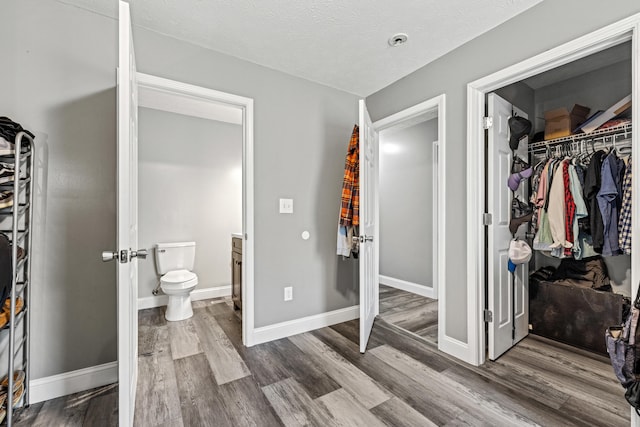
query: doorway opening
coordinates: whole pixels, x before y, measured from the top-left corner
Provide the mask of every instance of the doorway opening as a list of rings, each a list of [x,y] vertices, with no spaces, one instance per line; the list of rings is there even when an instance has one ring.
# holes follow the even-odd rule
[[[487,172],[483,163],[486,155],[484,142],[485,132],[483,120],[487,94],[516,83],[627,42],[631,41],[633,45],[631,52],[631,82],[639,81],[637,41],[637,26],[640,21],[640,16],[636,15],[597,31],[476,81],[468,84],[468,130],[467,134],[468,204],[468,321],[469,341],[467,350],[460,353],[459,357],[475,365],[479,365],[485,362],[487,344],[485,340],[485,309],[487,273],[486,232],[483,215],[485,206]],[[636,283],[640,265],[640,252],[631,253],[631,283]],[[632,98],[638,100],[638,86],[633,83],[631,91]],[[632,135],[632,153],[636,156],[639,147]],[[632,204],[632,217],[636,218],[639,212],[637,203]],[[637,225],[632,223],[632,236],[636,237],[639,231]],[[632,116],[638,115],[635,101],[632,107]],[[639,179],[634,176],[632,186],[637,189]]]
[[[152,157],[165,159],[154,166],[152,162],[140,170],[140,187],[147,186],[150,191],[144,195],[140,192],[141,201],[151,205],[139,209],[142,221],[148,216],[149,223],[139,226],[141,231],[140,242],[153,245],[153,239],[184,240],[175,228],[167,230],[174,223],[191,227],[201,222],[201,229],[183,230],[184,235],[198,235],[206,226],[218,242],[214,245],[206,242],[211,237],[197,236],[204,247],[201,253],[196,246],[196,259],[203,257],[201,264],[210,283],[200,282],[210,287],[195,292],[193,300],[198,300],[232,295],[232,278],[234,271],[242,277],[241,289],[242,301],[233,305],[242,309],[242,336],[244,345],[251,346],[253,333],[253,242],[253,202],[253,163],[252,100],[241,97],[141,73],[137,73],[137,79],[139,96],[140,118],[149,122],[139,127],[144,130],[154,123],[178,119],[185,129],[199,127],[204,131],[214,132],[219,141],[181,141],[177,137],[169,147],[140,147],[139,161],[145,161],[147,152]],[[162,304],[166,298],[153,297],[144,286],[154,282],[156,266],[149,262],[146,274],[142,267],[140,274],[150,280],[140,281],[139,308],[147,308]],[[176,192],[193,193],[190,203],[186,198],[183,208],[171,213],[169,209],[163,213],[160,193],[164,192],[165,203],[172,204],[171,185]],[[221,202],[217,207],[211,206],[209,219],[201,216],[206,203],[199,198],[208,198],[211,203],[215,200]],[[173,182],[166,175],[182,177],[192,188],[179,188],[181,183]],[[233,251],[233,241],[241,241],[240,259]],[[208,144],[200,154],[208,157],[202,158],[193,151]],[[150,146],[161,137],[150,135]],[[241,267],[240,271],[232,264],[232,257]],[[182,165],[180,159],[189,161],[196,164]],[[194,139],[186,132],[185,139]],[[208,173],[218,168],[214,176]],[[169,179],[163,185],[160,181]],[[176,219],[177,214],[185,216]]]
[[[441,95],[372,124],[379,134],[379,225],[380,271],[378,295],[378,311],[380,318],[419,336],[437,346],[443,325],[438,322],[443,319],[442,298],[445,292],[444,265],[445,224],[444,207],[445,181],[445,127],[444,123],[445,95]]]

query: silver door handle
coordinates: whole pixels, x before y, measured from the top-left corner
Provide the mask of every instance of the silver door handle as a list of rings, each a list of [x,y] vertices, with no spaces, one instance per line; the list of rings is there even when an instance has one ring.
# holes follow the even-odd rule
[[[119,259],[119,252],[117,251],[103,251],[102,254],[102,261],[105,262],[111,261],[117,259]]]
[[[130,259],[135,258],[146,259],[148,255],[148,253],[146,249],[140,249],[136,251],[132,250],[130,250]]]
[[[373,242],[374,239],[373,236],[368,236],[364,235],[366,236],[354,236],[353,239],[354,243],[358,242],[362,243],[367,242]]]
[[[129,251],[123,250],[121,251],[103,251],[102,254],[102,262],[106,262],[114,260],[119,260],[120,263],[126,263],[128,262],[127,253]]]

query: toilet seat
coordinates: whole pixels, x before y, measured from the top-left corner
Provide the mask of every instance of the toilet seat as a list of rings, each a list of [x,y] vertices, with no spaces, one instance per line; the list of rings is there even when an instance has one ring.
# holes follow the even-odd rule
[[[161,277],[161,285],[168,286],[173,289],[185,289],[197,285],[198,279],[196,274],[188,270],[175,270],[167,273]]]

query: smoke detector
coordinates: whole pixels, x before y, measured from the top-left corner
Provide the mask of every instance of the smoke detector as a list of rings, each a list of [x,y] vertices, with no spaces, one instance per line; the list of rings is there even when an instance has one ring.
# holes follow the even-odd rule
[[[397,33],[388,39],[388,44],[392,47],[397,47],[406,43],[408,39],[408,38],[407,34],[403,33]]]

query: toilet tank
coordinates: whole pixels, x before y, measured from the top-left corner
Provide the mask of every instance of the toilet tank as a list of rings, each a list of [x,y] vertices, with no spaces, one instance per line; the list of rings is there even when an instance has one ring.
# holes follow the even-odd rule
[[[196,242],[176,242],[172,243],[158,243],[156,246],[156,263],[159,275],[163,275],[170,271],[184,269],[191,271],[193,270],[195,255]]]

